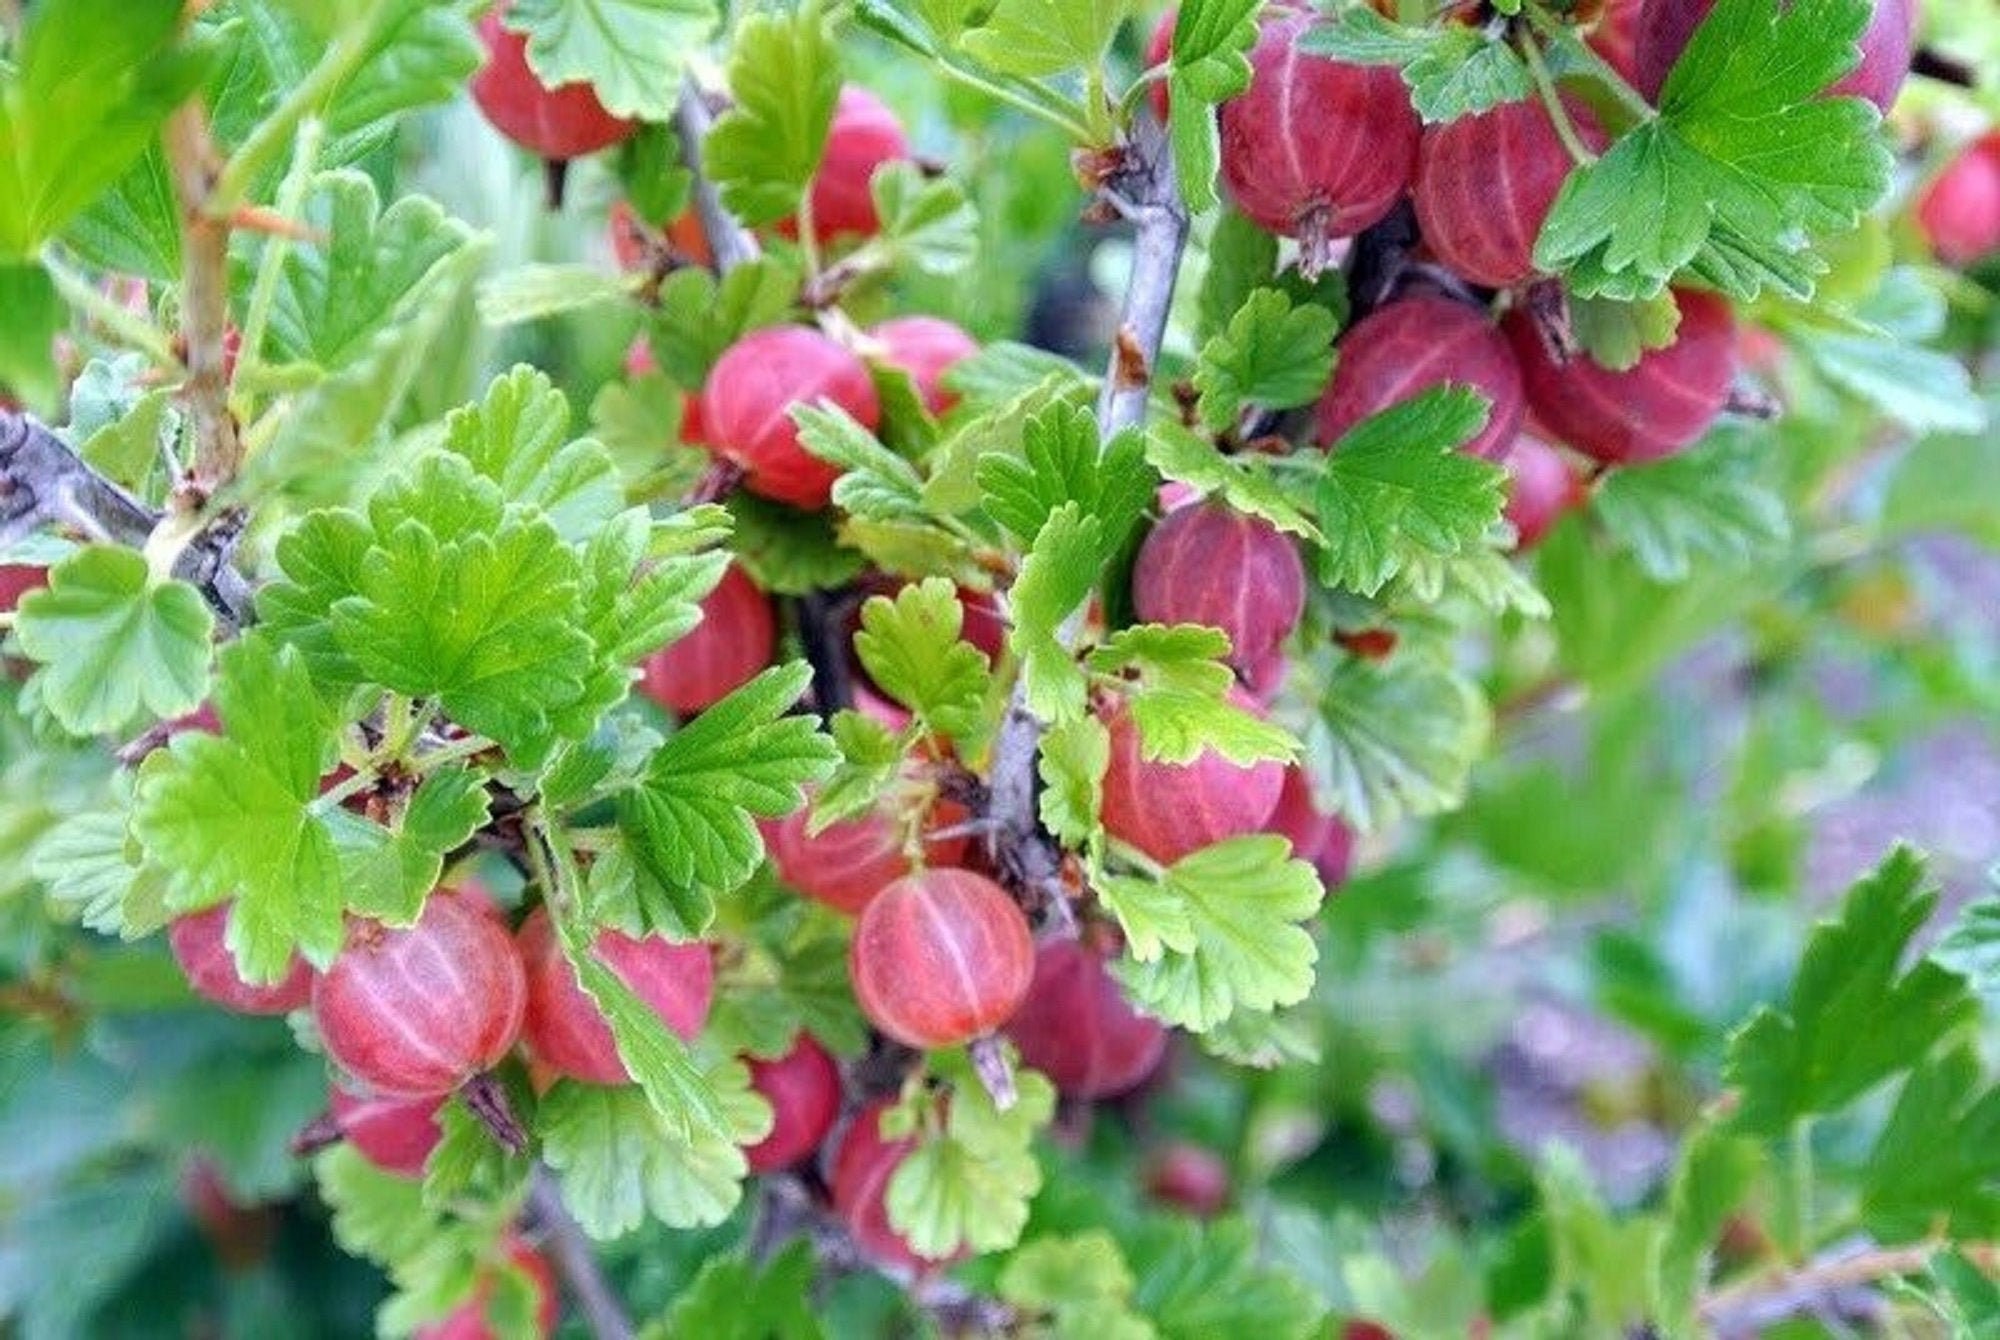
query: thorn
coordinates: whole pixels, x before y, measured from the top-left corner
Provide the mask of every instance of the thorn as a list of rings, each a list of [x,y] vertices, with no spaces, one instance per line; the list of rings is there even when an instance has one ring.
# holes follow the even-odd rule
[[[267,206],[247,204],[237,206],[229,215],[227,221],[232,228],[274,236],[280,236],[296,241],[322,244],[328,239],[325,232],[288,217]]]

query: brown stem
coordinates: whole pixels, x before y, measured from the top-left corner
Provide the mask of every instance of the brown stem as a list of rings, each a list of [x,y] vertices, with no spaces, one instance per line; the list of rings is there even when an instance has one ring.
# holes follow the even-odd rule
[[[1911,64],[1911,73],[1961,88],[1972,89],[1978,85],[1977,68],[1968,63],[1928,46],[1923,46],[1914,54]]]
[[[992,1100],[996,1109],[1003,1112],[1011,1109],[1019,1099],[1013,1068],[998,1037],[990,1034],[974,1040],[969,1046],[969,1055],[977,1078]]]
[[[702,147],[714,120],[705,95],[691,74],[685,80],[675,115],[675,128],[681,145],[683,160],[693,177],[692,195],[694,207],[701,222],[717,271],[724,273],[757,259],[760,253],[756,240],[733,216],[722,201],[716,185],[703,169]]]
[[[1528,312],[1546,352],[1557,365],[1566,365],[1579,354],[1580,348],[1576,339],[1566,292],[1558,281],[1550,280],[1532,286],[1527,293]]]
[[[182,325],[187,376],[183,389],[196,437],[191,476],[196,506],[235,477],[244,455],[238,426],[227,405],[228,385],[225,345],[228,321],[228,222],[209,213],[209,202],[219,170],[204,109],[198,98],[179,109],[166,123],[162,137],[182,215]]]
[[[489,1071],[475,1075],[461,1086],[459,1094],[467,1109],[510,1155],[524,1154],[528,1146],[528,1138],[513,1111],[503,1086]]]
[[[636,1332],[623,1304],[600,1270],[589,1241],[567,1209],[551,1173],[538,1166],[533,1175],[528,1207],[546,1237],[544,1245],[568,1291],[574,1298],[595,1340],[631,1340]]]
[[[1710,1333],[1722,1336],[1753,1336],[1790,1318],[1841,1309],[1851,1291],[1924,1270],[1941,1245],[1938,1241],[1890,1248],[1848,1243],[1834,1247],[1797,1269],[1753,1276],[1709,1293],[1701,1299],[1697,1308]],[[1995,1265],[1994,1248],[1988,1243],[1962,1248],[1989,1271]]]

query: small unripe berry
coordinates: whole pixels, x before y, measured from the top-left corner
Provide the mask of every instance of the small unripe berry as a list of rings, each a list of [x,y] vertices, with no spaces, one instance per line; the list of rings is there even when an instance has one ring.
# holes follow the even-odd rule
[[[874,94],[856,85],[842,87],[829,130],[825,151],[810,188],[815,241],[826,242],[842,237],[871,237],[880,232],[881,224],[871,189],[872,176],[883,164],[910,158],[911,151],[906,132],[894,112]],[[798,237],[798,220],[789,217],[779,223],[779,230],[788,237]]]
[[[526,972],[527,998],[523,1035],[525,1046],[537,1059],[561,1075],[585,1082],[606,1085],[624,1084],[631,1078],[602,1011],[584,990],[561,945],[545,908],[537,907],[518,931],[517,943]],[[699,942],[676,943],[656,934],[637,939],[614,930],[603,930],[595,938],[590,952],[648,1005],[666,1026],[685,1040],[692,1040],[706,1021],[713,995],[714,969],[709,947]]]
[[[790,1050],[776,1060],[748,1060],[753,1088],[773,1106],[774,1125],[764,1140],[744,1150],[751,1171],[762,1175],[798,1164],[819,1147],[839,1116],[842,1096],[841,1076],[834,1060],[810,1035],[800,1033]]]
[[[312,1004],[320,1036],[332,1060],[361,1083],[385,1096],[418,1097],[446,1094],[502,1059],[519,1036],[526,1002],[526,983],[521,961],[503,925],[473,899],[438,891],[429,897],[417,922],[409,928],[390,928],[371,921],[355,921],[340,954],[315,984]]]
[[[1505,514],[1517,533],[1517,549],[1533,549],[1564,514],[1587,501],[1587,482],[1562,452],[1528,433],[1519,436],[1502,463],[1509,475],[1509,492]]]
[[[593,153],[629,138],[637,129],[637,123],[612,116],[603,106],[589,82],[574,82],[552,89],[543,84],[527,63],[527,37],[503,26],[505,4],[491,9],[479,24],[479,33],[486,50],[486,60],[470,84],[473,98],[489,122],[509,138],[543,159],[562,161]]]
[[[1832,94],[1865,98],[1887,114],[1909,72],[1915,38],[1916,0],[1874,0],[1871,16],[1859,39],[1861,62],[1826,91]],[[1640,7],[1633,45],[1634,86],[1650,100],[1657,100],[1675,63],[1714,8],[1717,0],[1644,0]]]
[[[957,396],[944,387],[942,377],[954,366],[978,352],[978,345],[966,331],[949,321],[927,316],[906,316],[883,322],[870,329],[869,335],[884,346],[884,362],[910,375],[926,408],[932,415],[942,415],[957,403]]]
[[[1736,326],[1729,304],[1714,294],[1688,289],[1673,290],[1681,320],[1673,344],[1645,352],[1635,367],[1619,372],[1602,367],[1585,352],[1560,365],[1554,361],[1531,318],[1520,310],[1504,324],[1521,369],[1528,401],[1538,422],[1565,445],[1607,464],[1628,464],[1661,458],[1677,452],[1702,435],[1724,407],[1736,365]]]
[[[1420,294],[1395,301],[1359,321],[1341,337],[1335,373],[1315,412],[1319,442],[1330,447],[1361,421],[1430,389],[1453,384],[1478,392],[1490,402],[1485,426],[1463,449],[1488,460],[1499,457],[1520,429],[1524,404],[1521,373],[1507,340],[1482,310],[1440,295]]]
[[[865,365],[852,352],[813,329],[783,325],[751,332],[728,349],[712,368],[702,394],[709,445],[745,468],[745,486],[759,495],[807,509],[825,507],[840,471],[802,448],[791,410],[828,399],[872,431],[880,425],[880,403]]]
[[[1231,1193],[1230,1172],[1220,1157],[1206,1148],[1179,1140],[1164,1148],[1151,1162],[1146,1177],[1147,1190],[1155,1199],[1198,1217],[1209,1218],[1221,1214],[1227,1207]]]
[[[678,640],[647,658],[638,687],[642,694],[679,715],[686,716],[704,710],[747,683],[772,662],[777,642],[776,623],[769,598],[737,567],[732,565],[712,592],[701,601],[702,621]]]
[[[478,1282],[471,1297],[439,1321],[417,1328],[413,1340],[498,1340],[499,1335],[486,1315],[494,1283],[489,1275]],[[544,1257],[520,1239],[512,1238],[507,1247],[509,1262],[527,1276],[536,1299],[535,1320],[537,1333],[543,1337],[553,1336],[559,1317],[559,1303],[554,1273]]]
[[[810,831],[810,805],[764,827],[769,854],[785,882],[803,894],[855,917],[888,885],[912,872],[913,866],[905,847],[903,826],[897,815],[882,809],[833,823],[816,834]],[[970,839],[964,835],[924,843],[926,866],[955,866],[964,860]],[[926,827],[947,827],[963,823],[968,814],[961,806],[944,800],[936,805]]]
[[[1329,241],[1356,234],[1386,216],[1410,182],[1421,128],[1405,84],[1395,67],[1360,65],[1302,53],[1297,44],[1317,16],[1281,8],[1265,19],[1250,57],[1251,87],[1220,108],[1222,177],[1240,211],[1265,230],[1300,240],[1305,270],[1312,273],[1330,263]]]
[[[286,975],[276,983],[254,984],[243,980],[225,940],[232,903],[223,903],[176,919],[168,928],[169,945],[175,959],[193,990],[205,999],[239,1013],[258,1015],[280,1015],[308,1005],[314,988],[311,967],[295,954]]]
[[[917,1272],[935,1264],[916,1254],[890,1223],[886,1202],[888,1184],[900,1165],[916,1149],[914,1136],[891,1141],[882,1137],[879,1122],[892,1103],[885,1099],[872,1102],[858,1111],[843,1137],[832,1164],[830,1183],[834,1209],[858,1247],[880,1264]]]
[[[1446,266],[1472,282],[1498,289],[1521,284],[1538,274],[1533,259],[1534,245],[1562,186],[1575,165],[1544,105],[1537,98],[1501,104],[1484,112],[1425,128],[1418,157],[1413,198],[1423,239]],[[1581,103],[1565,104],[1577,132],[1591,148],[1602,151],[1607,139]]]
[[[1134,567],[1131,593],[1136,613],[1144,623],[1201,624],[1219,629],[1231,638],[1231,662],[1240,669],[1263,664],[1295,632],[1305,606],[1305,572],[1294,543],[1268,521],[1236,511],[1217,501],[1172,510],[1154,527],[1141,546]]]
[[[1095,950],[1075,940],[1050,940],[1038,949],[1029,994],[1005,1030],[1028,1067],[1044,1073],[1064,1096],[1088,1101],[1110,1097],[1137,1087],[1156,1068],[1167,1046],[1165,1025],[1134,1008]]]
[[[990,879],[966,870],[931,869],[896,880],[869,902],[858,921],[850,951],[850,975],[861,1010],[880,1031],[909,1046],[925,1049],[952,1046],[993,1032],[1013,1015],[1026,994],[1034,969],[1034,946],[1025,916],[1004,890]]]
[[[442,1095],[414,1099],[360,1096],[336,1085],[331,1091],[330,1112],[340,1136],[372,1164],[386,1172],[408,1178],[421,1177],[428,1158],[443,1136],[438,1114],[445,1100]]]
[[[1232,837],[1260,832],[1275,809],[1283,787],[1284,766],[1270,760],[1239,766],[1213,750],[1205,750],[1187,765],[1145,760],[1142,755],[1139,731],[1122,702],[1104,719],[1110,735],[1110,758],[1103,784],[1102,818],[1107,831],[1161,864],[1170,865],[1197,850]],[[1254,702],[1234,689],[1230,700],[1241,709],[1255,711]]]
[[[1946,264],[1961,267],[1971,265],[2000,250],[2000,131],[1985,135],[1963,149],[1923,191],[1916,205],[1916,221],[1938,258]]]

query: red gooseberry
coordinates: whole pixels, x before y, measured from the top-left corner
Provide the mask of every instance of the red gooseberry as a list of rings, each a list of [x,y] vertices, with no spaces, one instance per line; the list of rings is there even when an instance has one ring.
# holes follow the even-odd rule
[[[903,824],[897,815],[885,808],[830,824],[816,834],[811,831],[810,805],[764,827],[767,848],[781,878],[800,893],[856,917],[881,890],[914,869],[905,845]],[[926,866],[954,866],[964,861],[970,839],[963,835],[925,842],[924,854]],[[940,801],[934,806],[927,827],[952,827],[967,819],[967,812],[954,802]]]
[[[819,1147],[839,1116],[842,1096],[841,1076],[833,1058],[809,1034],[800,1033],[787,1053],[773,1060],[749,1059],[752,1087],[772,1105],[774,1119],[772,1130],[762,1141],[744,1150],[751,1172],[762,1174],[796,1165]]]
[[[1962,149],[1918,197],[1915,214],[1917,223],[1937,257],[1948,265],[1963,267],[1979,261],[2000,250],[2000,132],[1991,132]]]
[[[1033,979],[1026,999],[1005,1030],[1019,1050],[1023,1063],[1047,1076],[1064,1096],[1095,1101],[1136,1088],[1155,1069],[1164,1054],[1168,1037],[1164,1025],[1134,1008],[1095,950],[1077,940],[1048,940],[1037,949]]]
[[[48,580],[47,568],[39,565],[19,564],[0,564],[0,613],[14,612],[24,596],[47,586]]]
[[[1518,437],[1502,463],[1510,478],[1505,516],[1515,528],[1519,550],[1534,548],[1565,513],[1583,504],[1588,498],[1587,481],[1562,452],[1532,435],[1525,433]]]
[[[944,414],[957,403],[957,396],[943,386],[944,373],[978,351],[977,342],[960,327],[940,318],[918,315],[895,318],[878,324],[867,333],[883,347],[883,362],[910,375],[927,410],[934,416]]]
[[[839,470],[804,450],[791,410],[827,399],[872,431],[880,425],[880,402],[866,367],[850,350],[814,330],[795,325],[756,330],[732,345],[712,368],[702,393],[707,444],[745,469],[745,485],[754,493],[809,510],[826,506]]]
[[[1319,441],[1330,447],[1363,420],[1427,390],[1454,384],[1480,393],[1490,403],[1485,425],[1463,450],[1486,459],[1498,458],[1520,429],[1524,403],[1521,372],[1505,338],[1484,311],[1457,300],[1433,294],[1418,294],[1390,303],[1356,323],[1341,337],[1335,373],[1315,412]]]
[[[431,1153],[443,1137],[438,1115],[445,1099],[443,1095],[418,1098],[361,1096],[337,1085],[330,1092],[330,1114],[340,1137],[378,1169],[406,1178],[420,1177]]]
[[[880,232],[881,224],[871,189],[872,176],[883,164],[910,158],[911,149],[905,130],[894,112],[874,94],[857,85],[842,87],[833,115],[823,156],[809,188],[815,241],[826,242],[843,236],[869,238]],[[798,237],[798,221],[789,217],[778,224],[779,231],[789,237]]]
[[[739,567],[731,566],[713,591],[701,601],[702,620],[684,636],[645,659],[638,688],[642,694],[679,715],[691,715],[712,705],[747,683],[770,664],[776,650],[777,630],[770,600]]]
[[[912,1047],[934,1048],[956,1045],[992,1032],[1012,1016],[1026,995],[1034,970],[1034,946],[1026,918],[1008,894],[989,878],[966,870],[934,868],[908,875],[888,885],[863,909],[850,948],[850,975],[861,1010],[881,1032]]]
[[[1164,1148],[1151,1160],[1146,1175],[1146,1189],[1155,1199],[1196,1216],[1206,1218],[1218,1215],[1226,1209],[1231,1195],[1231,1179],[1227,1166],[1218,1155],[1204,1147],[1183,1141],[1175,1141]]]
[[[303,1008],[312,1000],[313,974],[310,966],[295,954],[284,976],[275,983],[250,983],[241,976],[227,942],[227,926],[233,904],[224,902],[174,920],[167,929],[171,952],[193,990],[202,997],[235,1012],[256,1015],[276,1015]]]
[[[472,97],[489,122],[506,136],[543,159],[563,161],[589,154],[623,141],[636,132],[638,123],[610,115],[588,82],[572,82],[553,89],[543,84],[527,62],[527,37],[504,26],[505,3],[494,7],[480,22],[479,33],[486,50],[486,60],[471,82]]]
[[[1865,98],[1887,114],[1909,72],[1915,41],[1916,0],[1874,0],[1871,15],[1860,37],[1860,63],[1830,87],[1829,93]],[[1649,99],[1657,100],[1675,63],[1714,8],[1717,0],[1643,0],[1637,18],[1633,44],[1634,85]]]
[[[1136,557],[1131,591],[1135,612],[1144,623],[1200,624],[1222,630],[1231,641],[1231,662],[1240,669],[1261,665],[1291,636],[1304,612],[1306,574],[1294,543],[1267,520],[1237,511],[1217,501],[1172,509],[1148,534]]]
[[[915,1137],[887,1140],[880,1131],[880,1119],[893,1105],[883,1098],[859,1109],[841,1140],[833,1161],[830,1180],[834,1209],[859,1247],[880,1264],[909,1271],[920,1271],[933,1264],[917,1254],[890,1222],[887,1206],[888,1186],[896,1171],[916,1148]]]
[[[609,1085],[627,1083],[630,1077],[603,1012],[584,990],[561,945],[545,908],[537,907],[522,924],[516,939],[528,981],[523,1042],[536,1059],[563,1076],[590,1083]],[[591,947],[592,954],[610,969],[680,1037],[692,1041],[706,1021],[713,995],[714,969],[710,949],[700,942],[676,943],[658,934],[635,938],[613,929],[598,933]]]
[[[1102,818],[1108,833],[1160,863],[1170,865],[1195,851],[1225,839],[1260,831],[1275,809],[1283,787],[1284,765],[1268,760],[1241,766],[1210,749],[1184,765],[1143,758],[1139,730],[1122,702],[1104,718],[1110,737],[1110,758],[1103,784]],[[1239,690],[1231,690],[1231,700],[1237,707],[1254,712],[1255,704]]]

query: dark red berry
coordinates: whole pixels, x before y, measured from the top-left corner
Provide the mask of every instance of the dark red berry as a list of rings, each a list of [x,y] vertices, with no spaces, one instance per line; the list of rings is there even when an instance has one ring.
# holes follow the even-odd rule
[[[1328,447],[1364,419],[1433,388],[1455,384],[1478,392],[1490,402],[1485,426],[1463,449],[1486,459],[1498,459],[1520,429],[1524,404],[1520,369],[1505,337],[1482,310],[1450,298],[1422,293],[1393,302],[1355,324],[1342,336],[1335,373],[1315,412],[1319,441]]]
[[[1562,443],[1606,464],[1628,464],[1666,457],[1689,445],[1709,427],[1725,405],[1736,365],[1736,326],[1729,305],[1717,295],[1695,290],[1674,290],[1681,321],[1673,344],[1646,352],[1635,366],[1625,371],[1608,370],[1583,353],[1560,365],[1554,361],[1531,317],[1523,310],[1510,315],[1504,326],[1520,365],[1528,402],[1538,422]]]
[[[1279,803],[1263,830],[1286,838],[1291,845],[1293,858],[1314,863],[1325,888],[1331,891],[1346,881],[1355,837],[1351,829],[1336,816],[1319,809],[1309,781],[1302,767],[1287,768]]]
[[[876,325],[867,333],[883,346],[883,361],[911,376],[926,407],[932,415],[942,415],[957,403],[957,397],[943,386],[943,374],[978,351],[978,345],[968,333],[951,322],[928,316],[910,316],[892,319]]]
[[[1107,832],[1160,863],[1170,865],[1197,850],[1223,840],[1260,831],[1276,807],[1283,785],[1284,766],[1271,760],[1241,766],[1208,749],[1187,765],[1144,760],[1138,730],[1122,702],[1104,719],[1110,735],[1110,758],[1103,785],[1102,817]],[[1231,700],[1237,707],[1254,712],[1254,703],[1239,691],[1232,691]]]
[[[992,1032],[1011,1018],[1026,994],[1034,970],[1034,947],[1025,915],[1001,887],[982,875],[959,869],[931,869],[896,880],[869,902],[858,921],[850,951],[850,974],[858,1002],[871,1023],[893,1039],[923,1049],[953,1046]]]
[[[834,1209],[859,1247],[879,1264],[908,1271],[921,1271],[934,1264],[917,1254],[890,1223],[886,1201],[889,1183],[899,1166],[916,1149],[914,1137],[886,1140],[880,1132],[880,1118],[892,1105],[887,1099],[874,1101],[857,1111],[833,1159],[830,1181]]]
[[[1594,27],[1586,39],[1589,46],[1605,59],[1615,72],[1628,83],[1634,83],[1637,79],[1634,55],[1636,32],[1642,0],[1606,0]]]
[[[442,1095],[414,1099],[360,1096],[336,1085],[331,1092],[330,1112],[341,1137],[379,1169],[408,1179],[422,1176],[428,1158],[443,1136],[438,1114],[445,1100]]]
[[[503,26],[505,3],[490,10],[478,25],[487,60],[471,81],[472,96],[488,120],[506,136],[543,159],[562,161],[593,153],[631,137],[638,124],[609,114],[588,82],[573,82],[551,90],[536,76],[527,61],[527,38]]]
[[[695,628],[645,661],[638,691],[671,711],[684,716],[704,710],[747,683],[770,664],[776,651],[777,631],[770,600],[739,567],[731,566],[715,589],[701,602],[702,620]]]
[[[1063,1095],[1088,1101],[1110,1097],[1137,1087],[1155,1068],[1166,1050],[1167,1034],[1164,1025],[1134,1008],[1095,950],[1075,940],[1050,940],[1038,948],[1030,993],[1006,1029],[1026,1065],[1046,1075]]]
[[[523,965],[503,925],[472,898],[438,891],[429,898],[416,924],[396,930],[371,921],[355,921],[342,951],[313,987],[313,1012],[325,1050],[341,1068],[371,1090],[388,1096],[419,1097],[447,1094],[504,1057],[520,1034],[527,994]]]
[[[1171,510],[1153,529],[1140,547],[1134,568],[1131,593],[1136,613],[1144,623],[1208,625],[1229,635],[1232,663],[1240,669],[1262,665],[1295,632],[1305,605],[1304,567],[1293,542],[1266,520],[1239,512],[1218,501]]]
[[[1538,274],[1533,259],[1534,244],[1561,188],[1575,165],[1544,105],[1537,98],[1499,105],[1487,111],[1425,128],[1418,159],[1413,197],[1423,239],[1442,263],[1473,283],[1499,288],[1521,284]],[[1566,104],[1573,125],[1590,148],[1601,151],[1607,139],[1582,104]]]
[[[1829,93],[1865,98],[1887,114],[1907,76],[1914,47],[1916,12],[1915,0],[1875,0],[1871,16],[1860,37],[1860,64],[1830,87]],[[1634,85],[1647,97],[1656,102],[1676,61],[1715,6],[1716,0],[1644,0],[1638,15],[1633,47]]]
[[[545,908],[537,907],[518,931],[517,943],[526,972],[527,994],[523,1041],[534,1057],[557,1073],[584,1082],[607,1085],[624,1084],[631,1078],[602,1011],[583,989],[559,941]],[[714,969],[710,948],[699,942],[677,943],[657,934],[635,939],[616,930],[604,930],[592,942],[591,953],[629,987],[676,1035],[692,1041],[706,1021],[713,995]]]
[[[810,510],[826,506],[839,471],[803,449],[790,411],[828,399],[872,431],[880,424],[880,403],[865,364],[849,350],[816,331],[797,325],[758,329],[737,342],[715,363],[702,393],[705,424],[711,448],[739,463],[746,472],[745,485],[754,493]]]
[[[39,565],[0,564],[0,613],[10,613],[16,610],[21,599],[29,593],[46,587],[48,579],[47,568]]]
[[[817,1150],[839,1116],[842,1097],[841,1077],[833,1058],[809,1035],[801,1033],[789,1051],[775,1060],[749,1059],[748,1064],[754,1089],[771,1104],[775,1118],[771,1132],[760,1142],[744,1150],[751,1172],[762,1174],[792,1167]]]
[[[167,929],[171,951],[193,990],[209,1001],[240,1013],[258,1015],[280,1015],[310,1004],[314,976],[310,967],[295,954],[284,977],[275,983],[255,984],[243,980],[226,940],[232,903],[222,903],[175,920]]]
[[[1916,205],[1916,221],[1937,257],[1946,264],[1963,268],[2000,251],[2000,132],[1991,132],[1965,147],[1922,192]]]

